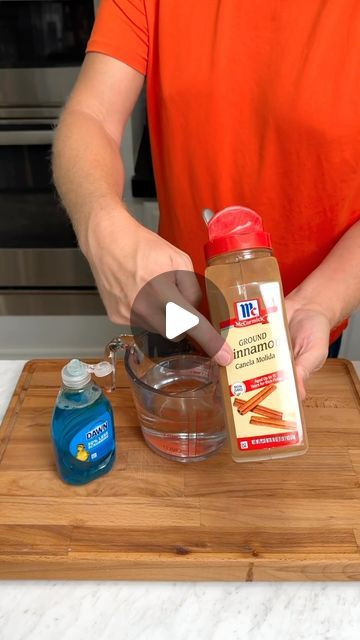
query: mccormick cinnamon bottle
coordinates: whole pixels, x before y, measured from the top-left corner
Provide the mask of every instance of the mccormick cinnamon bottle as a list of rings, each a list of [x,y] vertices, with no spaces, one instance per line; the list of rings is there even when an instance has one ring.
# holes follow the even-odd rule
[[[213,216],[208,209],[203,213],[208,226],[209,240],[205,248],[208,265],[206,270],[207,292],[212,323],[221,332],[233,349],[234,361],[220,372],[226,420],[229,433],[233,460],[237,462],[277,458],[304,454],[307,449],[307,439],[302,409],[294,371],[294,364],[285,311],[282,287],[278,264],[272,254],[269,234],[263,231],[262,221],[259,215],[250,209],[235,206],[226,208]]]

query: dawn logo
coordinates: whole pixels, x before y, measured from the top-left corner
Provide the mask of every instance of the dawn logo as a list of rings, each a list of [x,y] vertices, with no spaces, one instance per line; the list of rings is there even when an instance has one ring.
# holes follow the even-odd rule
[[[252,300],[240,301],[235,303],[236,317],[239,322],[246,320],[254,320],[260,317],[259,308],[259,304],[257,298]]]

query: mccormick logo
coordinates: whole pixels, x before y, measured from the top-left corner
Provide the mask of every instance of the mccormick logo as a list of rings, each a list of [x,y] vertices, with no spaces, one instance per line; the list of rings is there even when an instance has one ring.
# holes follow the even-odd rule
[[[229,318],[220,322],[220,330],[224,330],[230,327],[235,327],[239,328],[260,323],[265,324],[269,322],[268,318],[268,314],[278,312],[278,308],[275,303],[267,307],[262,306],[262,302],[260,298],[244,300],[234,302],[234,309],[235,313],[233,318]]]
[[[252,318],[259,318],[259,307],[258,300],[254,299],[255,300],[249,300],[235,303],[236,317],[238,321],[246,320]]]
[[[268,322],[266,310],[262,310],[260,306],[260,299],[250,299],[252,300],[237,301],[234,303],[235,311],[235,321],[234,326],[239,327],[243,327],[249,325],[260,323],[264,323]]]

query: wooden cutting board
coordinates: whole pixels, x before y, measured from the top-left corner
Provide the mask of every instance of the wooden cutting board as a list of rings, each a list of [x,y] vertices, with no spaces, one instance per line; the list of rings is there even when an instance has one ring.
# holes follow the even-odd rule
[[[331,361],[310,379],[308,397],[305,403],[310,449],[305,456],[278,461],[237,464],[232,461],[227,447],[214,457],[204,462],[185,465],[165,460],[148,449],[142,438],[123,367],[118,368],[119,389],[111,397],[115,413],[118,447],[117,462],[109,475],[82,487],[66,486],[56,475],[49,434],[49,424],[64,361],[30,361],[25,367],[0,430],[0,578],[194,580],[360,580],[360,386],[352,365],[345,360]]]

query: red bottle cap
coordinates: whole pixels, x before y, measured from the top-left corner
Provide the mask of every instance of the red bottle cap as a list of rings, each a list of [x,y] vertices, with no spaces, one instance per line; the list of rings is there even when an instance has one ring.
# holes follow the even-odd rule
[[[248,208],[239,206],[230,206],[216,213],[208,222],[209,241],[205,244],[205,253],[207,260],[219,254],[254,248],[271,248],[270,235],[263,230],[263,225],[261,217],[254,211]]]

